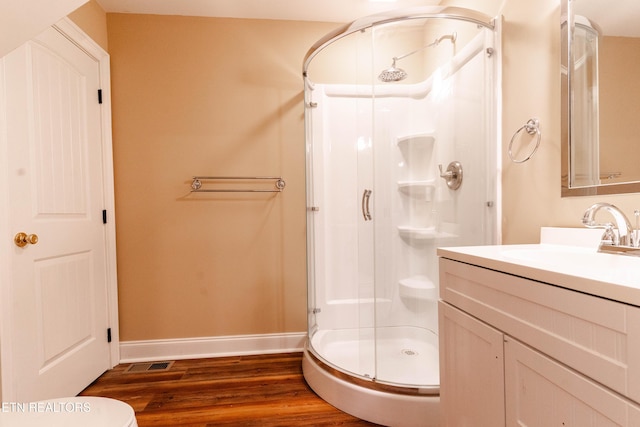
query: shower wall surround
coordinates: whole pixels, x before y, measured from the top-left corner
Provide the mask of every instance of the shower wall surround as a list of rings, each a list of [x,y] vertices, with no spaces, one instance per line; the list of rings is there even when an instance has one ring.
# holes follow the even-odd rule
[[[448,8],[438,17],[429,14],[443,10],[426,7],[407,18],[391,19],[332,41],[341,47],[354,47],[345,62],[343,48],[334,55],[332,43],[317,53],[312,47],[304,65],[307,143],[307,224],[309,337],[302,368],[308,383],[325,400],[354,415],[383,425],[437,425],[439,388],[437,323],[438,275],[436,248],[442,246],[497,244],[499,211],[496,90],[499,60],[491,18],[467,10]],[[379,410],[362,412],[345,402],[353,400],[342,393],[353,389],[327,386],[332,380],[318,381],[324,368],[333,378],[358,380],[362,396],[384,385],[385,396],[376,402],[390,413],[402,412],[404,417],[391,421]],[[393,55],[396,69],[407,78],[397,82],[379,81],[378,76]],[[335,66],[328,80],[342,74],[346,83],[326,83],[329,57]],[[454,174],[462,179],[455,185],[446,172],[450,164],[460,165]],[[454,34],[453,42],[437,43],[442,34]],[[412,397],[412,403],[403,400],[402,395]],[[358,28],[357,21],[348,28]]]
[[[490,132],[485,122],[487,115],[483,109],[490,101],[483,99],[484,87],[478,87],[478,81],[486,81],[484,56],[475,54],[471,61],[445,82],[432,83],[434,79],[422,85],[396,86],[375,97],[365,96],[357,85],[316,85],[312,95],[318,106],[311,114],[319,118],[314,124],[315,196],[322,206],[316,215],[315,241],[318,254],[317,262],[326,268],[316,266],[317,280],[328,285],[324,290],[322,312],[328,328],[347,326],[333,312],[352,312],[350,327],[362,326],[362,320],[348,306],[347,302],[365,299],[387,305],[385,325],[396,326],[410,323],[418,307],[414,298],[400,298],[413,293],[416,300],[435,300],[437,292],[432,285],[438,281],[436,261],[431,256],[436,243],[448,245],[496,243],[495,215],[498,197],[488,185],[495,184],[496,154],[481,141]],[[451,160],[460,160],[466,177],[458,193],[448,189],[440,177],[439,164],[445,168]],[[375,222],[375,243],[371,232],[363,239],[363,230],[374,226],[352,213],[360,210],[360,188],[377,188],[371,197],[372,211],[376,212]],[[370,110],[375,102],[375,123],[363,119],[364,111]],[[373,274],[385,285],[374,297]],[[374,177],[362,171],[361,163],[371,163],[365,167],[375,171]],[[347,142],[356,140],[357,150]],[[373,254],[374,247],[383,253]],[[493,208],[488,208],[486,203],[494,203]]]

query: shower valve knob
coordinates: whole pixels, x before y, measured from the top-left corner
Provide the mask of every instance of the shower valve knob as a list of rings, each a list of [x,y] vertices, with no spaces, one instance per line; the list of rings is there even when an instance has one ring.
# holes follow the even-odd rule
[[[443,172],[442,164],[438,164],[439,172],[440,177],[447,179],[452,177],[453,173],[453,172],[448,170],[445,172]]]
[[[442,164],[438,165],[440,172],[440,177],[446,181],[448,187],[453,190],[457,190],[462,184],[463,174],[462,167],[461,163],[457,161],[452,161],[447,167],[446,171],[443,172]]]

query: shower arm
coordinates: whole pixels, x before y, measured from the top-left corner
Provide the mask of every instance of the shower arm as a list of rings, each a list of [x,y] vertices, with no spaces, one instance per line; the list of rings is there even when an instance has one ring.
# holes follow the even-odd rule
[[[427,45],[421,47],[411,52],[398,56],[392,58],[393,62],[393,66],[395,66],[396,61],[400,60],[433,46],[436,46],[442,41],[449,38],[454,44],[457,38],[457,33],[452,33],[454,34],[442,36],[436,39],[431,43]]]

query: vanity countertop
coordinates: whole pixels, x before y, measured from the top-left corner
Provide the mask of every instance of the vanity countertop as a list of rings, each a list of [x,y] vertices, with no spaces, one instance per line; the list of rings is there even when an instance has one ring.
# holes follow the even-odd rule
[[[640,306],[640,258],[636,257],[603,253],[598,253],[595,248],[544,243],[539,244],[476,246],[439,248],[437,252],[440,257],[446,258],[570,289],[634,305]]]

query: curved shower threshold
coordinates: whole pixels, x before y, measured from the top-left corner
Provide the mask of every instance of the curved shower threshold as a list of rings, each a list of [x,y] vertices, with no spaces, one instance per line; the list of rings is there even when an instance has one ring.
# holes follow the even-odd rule
[[[440,399],[439,394],[404,394],[395,390],[387,391],[384,385],[377,387],[375,382],[359,380],[339,375],[313,355],[305,345],[302,363],[304,377],[311,388],[324,400],[335,407],[358,418],[381,425],[400,427],[440,427]]]

